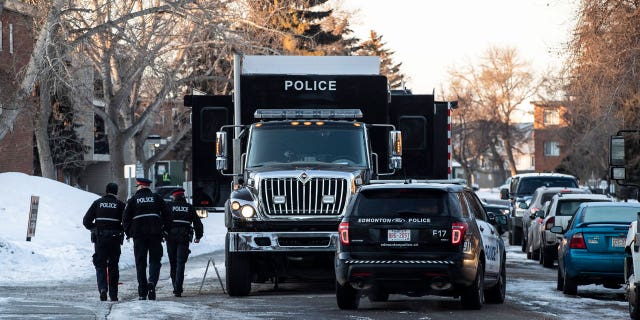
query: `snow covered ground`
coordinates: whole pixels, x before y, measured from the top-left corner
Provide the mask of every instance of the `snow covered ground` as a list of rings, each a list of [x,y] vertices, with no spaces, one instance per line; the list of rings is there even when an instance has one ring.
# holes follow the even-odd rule
[[[79,281],[95,284],[95,273],[92,263],[93,245],[90,241],[90,234],[81,223],[88,207],[99,195],[86,192],[52,180],[18,173],[0,173],[0,311],[6,306],[22,302],[2,292],[1,286],[27,286]],[[544,313],[549,304],[562,308],[566,305],[566,314],[550,314],[561,319],[594,318],[624,319],[627,315],[622,311],[627,304],[621,299],[622,289],[612,290],[597,286],[580,286],[578,297],[568,297],[555,290],[554,271],[541,268],[536,262],[527,259],[517,246],[508,246],[507,261],[531,267],[532,274],[551,273],[544,280],[512,279],[507,286],[508,301],[526,305],[528,309]],[[166,315],[161,319],[171,319],[178,316],[197,317],[203,310],[195,310],[193,306],[175,301],[165,301],[161,304],[135,300],[131,301],[121,301],[110,308],[109,319],[146,319],[150,313]],[[192,256],[213,252],[224,248],[225,229],[222,214],[214,214],[203,220],[205,233],[201,243],[191,245]],[[26,241],[27,228],[31,195],[38,195],[40,199],[35,235],[30,241]],[[133,243],[124,241],[120,263],[120,270],[134,268]],[[481,199],[499,199],[499,192],[495,189],[482,189],[477,193]],[[204,271],[205,265],[198,265],[197,269],[187,270],[187,278],[201,278]],[[241,319],[243,315],[233,314],[217,314],[225,318]],[[216,261],[218,268],[224,277],[224,261]],[[91,295],[86,297],[87,303],[94,303],[97,296]],[[165,254],[163,262],[168,261]]]

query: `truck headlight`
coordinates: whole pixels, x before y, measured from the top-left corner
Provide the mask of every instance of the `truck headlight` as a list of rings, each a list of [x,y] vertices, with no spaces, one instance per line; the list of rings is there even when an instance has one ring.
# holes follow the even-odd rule
[[[253,217],[255,213],[255,209],[251,206],[250,205],[246,205],[241,208],[241,213],[243,217],[248,218]]]
[[[240,208],[240,203],[236,201],[233,201],[231,204],[231,209],[235,211],[239,210]]]

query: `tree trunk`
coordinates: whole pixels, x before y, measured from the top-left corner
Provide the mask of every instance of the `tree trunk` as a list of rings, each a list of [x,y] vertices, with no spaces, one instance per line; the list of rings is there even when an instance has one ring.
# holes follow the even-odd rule
[[[48,124],[52,111],[51,99],[49,83],[45,78],[41,83],[39,107],[37,109],[34,129],[40,164],[42,177],[57,180],[57,176],[55,167],[49,142]]]
[[[509,164],[511,173],[512,176],[517,174],[518,172],[517,171],[516,164],[513,152],[513,147],[511,141],[509,137],[504,137],[503,135],[503,141],[505,148],[505,150]]]
[[[112,128],[108,124],[107,129],[109,142],[110,160],[110,171],[111,181],[116,182],[122,191],[118,193],[118,198],[124,201],[127,199],[129,187],[128,182],[130,181],[124,177],[124,167],[125,163],[124,158],[124,154],[125,143],[123,137],[116,128]],[[133,194],[133,189],[131,194]]]

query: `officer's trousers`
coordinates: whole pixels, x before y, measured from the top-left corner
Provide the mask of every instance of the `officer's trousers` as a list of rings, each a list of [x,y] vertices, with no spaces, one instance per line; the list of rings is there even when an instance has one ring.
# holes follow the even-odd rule
[[[173,288],[173,293],[181,294],[183,291],[183,285],[184,277],[185,265],[187,261],[189,253],[189,242],[183,241],[179,241],[167,240],[167,252],[170,263],[170,275],[172,280]]]
[[[111,299],[118,298],[119,267],[118,266],[119,260],[121,253],[121,247],[120,238],[116,238],[112,237],[108,238],[101,237],[97,237],[95,245],[95,252],[93,256],[93,261],[96,271],[97,285],[99,291],[107,291]]]
[[[155,287],[158,281],[161,267],[161,259],[163,254],[162,241],[162,237],[158,235],[156,236],[146,236],[134,238],[134,252],[138,285],[138,293],[140,297],[146,297],[148,292],[149,286]],[[148,278],[147,277],[147,258],[149,267]]]

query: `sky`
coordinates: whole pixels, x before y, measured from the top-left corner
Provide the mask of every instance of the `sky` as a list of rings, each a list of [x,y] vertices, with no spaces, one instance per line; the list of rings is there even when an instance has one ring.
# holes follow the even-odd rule
[[[479,58],[491,46],[503,47],[508,46],[516,48],[523,60],[529,61],[536,73],[543,74],[551,67],[557,68],[563,61],[562,50],[569,39],[575,20],[576,0],[458,0],[444,1],[396,0],[391,2],[384,0],[338,0],[344,9],[357,11],[351,22],[351,27],[360,39],[368,39],[370,30],[375,30],[393,53],[395,62],[402,62],[401,71],[408,76],[407,87],[415,93],[428,94],[435,91],[437,95],[448,80],[448,70],[468,65]]]
[[[93,250],[89,232],[82,224],[82,219],[88,207],[99,195],[87,192],[56,181],[20,173],[7,172],[0,175],[0,286],[56,285],[59,281],[87,281],[95,284],[95,270],[91,261]],[[555,290],[555,281],[517,280],[507,283],[508,299],[525,304],[532,310],[544,311],[547,303],[566,304],[566,314],[560,315],[559,319],[574,319],[587,316],[598,318],[623,318],[627,315],[607,308],[613,304],[625,306],[626,302],[604,299],[598,300],[589,298],[569,299],[560,292]],[[175,301],[165,301],[161,304],[135,300],[131,301],[123,300],[111,307],[108,319],[147,319],[149,314],[161,314],[168,318],[182,317],[195,318],[202,311]],[[205,232],[201,242],[190,246],[193,256],[223,250],[225,230],[222,214],[213,214],[202,220]],[[30,196],[35,194],[40,198],[35,234],[30,241],[26,241]],[[133,254],[133,242],[124,242],[119,266],[121,270],[134,267]],[[519,260],[530,264],[533,270],[540,270],[537,261],[527,260],[519,246],[508,246],[507,261]],[[619,295],[622,289],[613,290],[593,285],[579,287],[579,291],[589,290],[601,295]],[[187,263],[185,277],[200,279],[204,271],[204,266]],[[478,193],[482,199],[499,199],[499,189],[481,189]],[[0,292],[0,311],[5,305],[20,302],[15,299]],[[216,261],[216,266],[222,277],[225,273],[224,261]],[[602,310],[594,310],[590,306],[601,306]],[[237,318],[242,316],[227,314],[228,318]],[[87,296],[87,301],[93,301],[96,296]],[[168,261],[164,254],[163,263]]]

